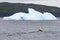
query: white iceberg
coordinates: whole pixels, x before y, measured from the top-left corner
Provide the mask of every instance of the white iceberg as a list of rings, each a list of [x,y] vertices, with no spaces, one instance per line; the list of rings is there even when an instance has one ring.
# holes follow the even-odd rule
[[[34,10],[35,9],[29,8],[28,9],[29,13],[24,13],[22,12],[16,13],[13,15],[8,17],[4,17],[3,20],[42,20],[43,18],[42,14],[43,16],[43,14],[39,12]]]
[[[22,12],[18,13],[16,13],[11,16],[7,17],[4,17],[3,20],[22,20],[22,19],[26,14]]]
[[[44,12],[43,17],[44,15],[44,20],[57,20],[57,18],[52,14],[48,12]]]
[[[21,12],[16,13],[13,15],[8,17],[4,17],[3,20],[57,20],[57,19],[53,14],[46,12],[45,11],[43,15],[42,13],[35,10],[31,8],[28,8],[29,13],[25,13]]]
[[[25,16],[26,19],[24,20],[43,20],[43,14],[31,8],[28,8],[29,13]]]

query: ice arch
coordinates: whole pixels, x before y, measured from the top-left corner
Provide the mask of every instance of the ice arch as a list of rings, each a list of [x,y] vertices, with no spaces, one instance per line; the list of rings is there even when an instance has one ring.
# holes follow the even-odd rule
[[[29,13],[25,13],[21,12],[16,13],[13,15],[8,17],[4,17],[3,20],[57,20],[57,18],[53,15],[50,13],[46,12],[45,11],[43,15],[42,13],[35,10],[31,8],[28,8]]]

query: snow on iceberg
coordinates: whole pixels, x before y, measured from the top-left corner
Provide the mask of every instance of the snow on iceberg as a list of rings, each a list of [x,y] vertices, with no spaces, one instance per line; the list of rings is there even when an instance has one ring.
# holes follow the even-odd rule
[[[57,19],[53,14],[46,12],[45,11],[43,15],[42,13],[35,10],[31,8],[28,8],[29,13],[25,13],[21,12],[16,13],[13,15],[8,17],[4,17],[3,20],[57,20]]]

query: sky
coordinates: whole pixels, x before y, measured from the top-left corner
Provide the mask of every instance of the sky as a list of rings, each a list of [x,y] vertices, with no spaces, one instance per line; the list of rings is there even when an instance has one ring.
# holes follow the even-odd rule
[[[28,3],[39,4],[45,5],[52,6],[60,7],[60,0],[0,0],[0,2],[5,2],[16,3]]]

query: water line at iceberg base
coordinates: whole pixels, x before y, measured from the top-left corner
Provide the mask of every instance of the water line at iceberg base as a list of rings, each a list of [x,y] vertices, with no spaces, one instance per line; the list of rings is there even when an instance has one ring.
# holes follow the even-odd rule
[[[52,14],[48,12],[44,12],[42,15],[42,13],[35,10],[31,8],[28,8],[28,12],[30,13],[27,13],[19,12],[7,17],[4,17],[3,20],[57,20],[57,18]]]

